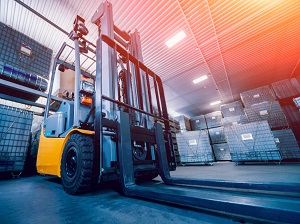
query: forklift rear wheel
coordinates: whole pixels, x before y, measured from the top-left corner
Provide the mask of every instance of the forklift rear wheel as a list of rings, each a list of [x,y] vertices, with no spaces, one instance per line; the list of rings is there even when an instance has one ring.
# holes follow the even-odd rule
[[[63,152],[61,163],[61,175],[62,185],[65,191],[69,194],[74,195],[86,192],[90,190],[93,182],[93,152],[94,148],[93,144],[93,140],[90,136],[77,133],[75,133],[68,139]]]

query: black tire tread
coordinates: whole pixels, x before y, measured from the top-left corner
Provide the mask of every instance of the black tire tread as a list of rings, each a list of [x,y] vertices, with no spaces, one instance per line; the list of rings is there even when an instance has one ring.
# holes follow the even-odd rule
[[[79,176],[72,187],[68,187],[64,182],[62,174],[62,184],[65,191],[67,193],[71,195],[76,195],[84,193],[90,190],[92,186],[93,180],[93,170],[94,152],[93,141],[92,137],[83,134],[75,133],[70,137],[68,141],[74,141],[78,144],[80,152],[81,152],[82,160],[81,168]],[[61,162],[61,173],[62,171],[62,166],[63,164]],[[66,145],[67,146],[68,142]]]

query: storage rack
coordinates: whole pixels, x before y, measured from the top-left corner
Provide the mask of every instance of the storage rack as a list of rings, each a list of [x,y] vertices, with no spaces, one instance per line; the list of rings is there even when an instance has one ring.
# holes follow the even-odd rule
[[[30,133],[33,117],[33,112],[28,111],[13,107],[4,105],[0,105],[0,172],[22,172],[23,170],[29,144]]]

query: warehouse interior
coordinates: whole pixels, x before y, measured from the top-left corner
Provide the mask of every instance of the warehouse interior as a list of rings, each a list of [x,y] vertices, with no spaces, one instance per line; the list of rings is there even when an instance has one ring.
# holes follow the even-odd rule
[[[57,0],[49,1],[27,0],[0,0],[0,209],[1,223],[81,223],[86,222],[101,223],[299,223],[300,215],[300,1],[290,0],[129,0]]]

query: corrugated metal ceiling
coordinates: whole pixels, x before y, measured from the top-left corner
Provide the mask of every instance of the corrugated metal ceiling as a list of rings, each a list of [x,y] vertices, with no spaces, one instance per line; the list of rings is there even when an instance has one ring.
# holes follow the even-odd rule
[[[209,103],[216,100],[221,100],[225,103],[238,100],[240,92],[286,78],[290,77],[295,69],[300,57],[300,1],[295,0],[172,0],[111,0],[113,7],[115,24],[121,29],[128,31],[137,28],[141,35],[144,60],[145,64],[161,76],[165,86],[168,106],[170,111],[189,116],[194,116],[217,110],[219,105],[212,107]],[[7,24],[56,51],[64,41],[69,41],[67,36],[32,13],[13,0],[0,0],[0,21]],[[97,27],[89,22],[91,18],[101,1],[95,0],[54,0],[50,1],[30,0],[23,0],[23,2],[65,30],[70,32],[74,18],[77,14],[86,19],[90,32],[86,39],[95,42],[97,35]],[[178,44],[171,48],[165,46],[165,41],[181,30],[188,36]],[[194,85],[191,80],[203,75],[209,75],[208,79],[201,83]]]

